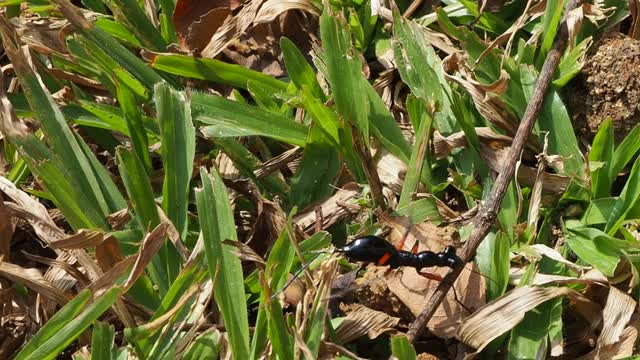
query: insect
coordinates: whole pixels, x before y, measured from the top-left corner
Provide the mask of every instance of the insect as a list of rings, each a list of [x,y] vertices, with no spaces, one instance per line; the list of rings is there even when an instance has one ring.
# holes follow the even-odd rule
[[[411,251],[407,251],[401,250],[403,243],[397,248],[383,238],[373,235],[369,235],[355,240],[343,247],[334,251],[342,254],[352,261],[374,263],[379,266],[384,266],[388,265],[391,269],[395,269],[399,267],[414,267],[419,273],[421,269],[428,267],[448,267],[453,268],[462,264],[462,260],[456,255],[455,248],[451,246],[447,246],[443,251],[438,253],[430,251],[417,252],[418,248],[418,242],[416,242]]]

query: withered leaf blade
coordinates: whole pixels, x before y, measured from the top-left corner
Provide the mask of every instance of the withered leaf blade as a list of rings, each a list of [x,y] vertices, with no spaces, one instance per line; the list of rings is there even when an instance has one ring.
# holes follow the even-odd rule
[[[51,248],[58,249],[81,249],[89,247],[94,247],[99,245],[104,241],[105,235],[103,232],[95,230],[82,229],[76,233],[66,237],[62,239],[53,241],[48,244]]]
[[[0,276],[4,277],[14,282],[23,284],[30,289],[62,305],[66,304],[68,300],[64,293],[52,286],[50,282],[45,279],[40,272],[40,271],[34,268],[25,268],[18,265],[6,262],[0,262]]]
[[[439,337],[445,339],[454,337],[457,330],[471,310],[472,311],[485,305],[486,289],[484,277],[480,274],[476,265],[470,262],[465,268],[454,284],[453,289],[447,293],[447,297],[442,302],[427,325],[430,332]],[[425,303],[439,285],[439,281],[426,278],[418,274],[414,268],[404,268],[387,276],[385,280],[389,288],[408,308],[416,317],[422,310]],[[428,270],[431,274],[444,277],[449,270],[445,268],[435,268]],[[464,307],[455,299],[456,295]]]
[[[456,336],[460,341],[476,349],[479,353],[493,340],[513,328],[524,319],[525,313],[545,302],[560,296],[567,296],[574,301],[584,303],[590,303],[591,301],[577,292],[567,287],[531,287],[525,286],[513,290],[480,309],[465,320],[460,327]]]
[[[157,227],[147,234],[143,240],[133,268],[124,286],[126,288],[130,287],[144,271],[147,265],[159,250],[163,244],[164,240],[167,235],[169,227],[169,224],[165,223],[160,223]]]
[[[343,343],[348,343],[367,334],[370,339],[374,339],[383,333],[394,332],[394,327],[398,325],[400,318],[390,316],[383,312],[374,310],[358,304],[357,308],[349,313],[336,330],[336,337]]]
[[[629,322],[637,306],[636,301],[628,295],[614,287],[610,287],[605,307],[603,311],[603,327],[598,340],[597,346],[593,353],[593,358],[615,358],[632,355],[633,347],[617,347],[616,354],[607,354],[607,352],[616,347],[619,342],[627,342],[623,336],[627,330]],[[635,337],[637,337],[637,330],[635,330]],[[630,333],[625,336],[634,336]]]

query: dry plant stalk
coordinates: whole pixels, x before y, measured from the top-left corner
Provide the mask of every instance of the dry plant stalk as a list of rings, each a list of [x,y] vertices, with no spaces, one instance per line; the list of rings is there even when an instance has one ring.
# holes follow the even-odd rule
[[[473,230],[463,249],[461,258],[465,263],[470,261],[476,253],[478,247],[490,230],[496,220],[498,211],[506,192],[508,186],[515,173],[515,167],[524,148],[528,136],[542,107],[544,98],[568,41],[568,35],[567,14],[581,4],[581,0],[572,0],[565,12],[565,16],[553,45],[546,58],[534,89],[533,94],[521,121],[506,159],[504,169],[499,174],[493,186],[485,206],[481,209],[476,217]],[[462,271],[462,266],[451,270],[440,284],[416,319],[411,325],[407,333],[409,341],[413,343],[417,337],[423,332],[428,322]]]

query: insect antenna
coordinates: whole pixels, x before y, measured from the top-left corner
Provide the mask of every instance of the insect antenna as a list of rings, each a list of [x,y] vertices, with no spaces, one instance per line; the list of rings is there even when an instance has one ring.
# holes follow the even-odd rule
[[[271,296],[271,300],[275,299],[277,296],[285,290],[296,280],[300,278],[300,274],[306,270],[319,256],[323,254],[331,253],[333,252],[321,251],[316,251],[314,256],[307,261],[285,284],[282,288],[277,291]]]

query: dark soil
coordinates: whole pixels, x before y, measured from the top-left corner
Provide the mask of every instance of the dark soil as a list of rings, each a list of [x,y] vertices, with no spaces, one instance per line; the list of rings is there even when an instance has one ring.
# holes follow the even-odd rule
[[[620,142],[626,135],[640,120],[640,41],[631,38],[619,33],[611,33],[592,47],[587,56],[586,62],[581,73],[576,77],[568,87],[565,95],[576,131],[588,140],[593,139],[601,123],[609,117],[612,118],[616,142]]]

